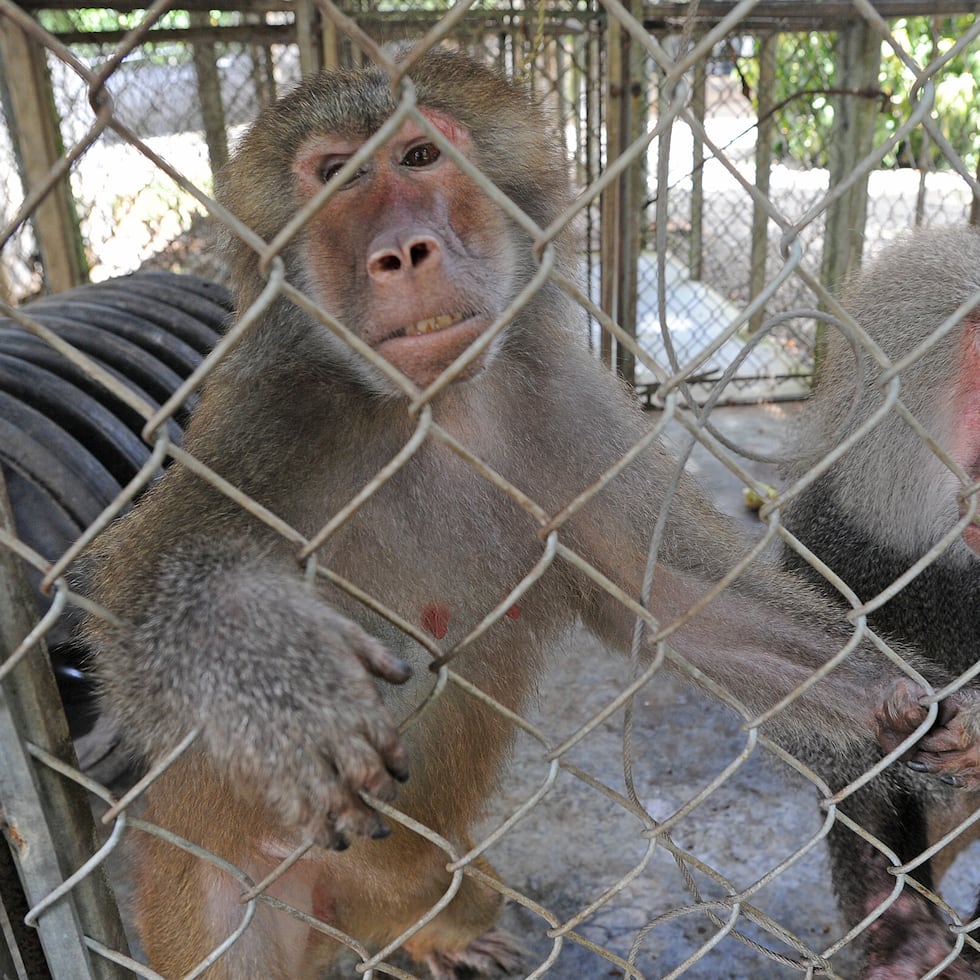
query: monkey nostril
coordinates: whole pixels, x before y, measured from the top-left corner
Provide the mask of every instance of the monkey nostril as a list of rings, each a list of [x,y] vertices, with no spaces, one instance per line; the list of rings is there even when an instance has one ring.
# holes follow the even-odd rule
[[[402,257],[394,250],[386,250],[377,252],[369,257],[368,264],[368,272],[372,277],[376,277],[399,272],[403,267]]]
[[[424,241],[413,244],[410,248],[409,253],[411,261],[411,265],[414,267],[419,265],[429,257],[433,250],[430,243]]]
[[[440,250],[439,241],[429,236],[413,236],[406,240],[397,242],[388,241],[380,244],[369,253],[368,266],[369,274],[375,278],[408,273],[425,265],[433,269],[437,267]]]

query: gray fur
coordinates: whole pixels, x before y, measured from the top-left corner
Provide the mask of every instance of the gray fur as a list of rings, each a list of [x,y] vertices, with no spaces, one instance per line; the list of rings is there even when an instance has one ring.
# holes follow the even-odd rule
[[[964,485],[894,410],[783,512],[785,525],[854,590],[862,603],[871,600],[907,570],[959,521],[957,496]],[[970,228],[945,228],[911,234],[880,251],[848,287],[843,301],[846,309],[890,361],[898,361],[925,341],[966,301],[980,298],[980,233]],[[975,663],[980,641],[980,557],[960,538],[870,618],[871,627],[888,638],[912,645],[943,669],[959,673]],[[797,456],[786,475],[795,480],[853,432],[882,405],[881,366],[859,340],[856,355],[847,337],[835,331],[828,337],[817,387],[793,434],[791,449]],[[964,344],[978,344],[978,310],[974,310],[901,375],[901,400],[938,443],[965,469],[968,481],[978,479],[980,431],[957,411],[957,395],[980,391],[980,379],[960,363]],[[845,803],[845,811],[897,852],[901,861],[911,860],[928,845],[927,816],[940,814],[952,804],[952,792],[897,768]],[[835,885],[849,926],[858,921],[894,887],[886,858],[848,831],[835,830],[830,839]],[[869,967],[901,962],[910,969],[936,962],[936,951],[950,948],[933,906],[908,893],[906,915],[917,920],[922,936],[930,931],[923,923],[934,920],[931,950],[870,942]],[[837,785],[847,785],[875,760],[874,754],[843,759],[811,745],[808,754],[821,769],[837,758]],[[819,573],[787,548],[783,560],[845,606],[842,597]],[[885,918],[879,930],[900,933],[913,926]],[[915,875],[928,886],[933,884],[928,864]],[[972,975],[963,964],[942,976]]]

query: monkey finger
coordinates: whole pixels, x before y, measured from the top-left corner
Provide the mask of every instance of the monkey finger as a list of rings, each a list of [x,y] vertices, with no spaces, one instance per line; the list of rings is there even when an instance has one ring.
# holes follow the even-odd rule
[[[372,640],[365,650],[359,654],[361,661],[370,672],[393,684],[403,684],[412,676],[413,668],[407,661],[391,653],[378,642]]]
[[[954,717],[945,724],[940,724],[933,727],[914,747],[915,754],[927,754],[944,757],[972,752],[973,735],[961,725],[958,718]]]
[[[350,840],[348,836],[334,827],[333,823],[328,821],[325,825],[322,821],[312,820],[301,826],[302,832],[312,840],[316,846],[326,850],[341,852],[347,850],[350,846]]]
[[[364,789],[372,795],[387,801],[394,798],[397,790],[393,780],[403,784],[409,779],[410,771],[408,753],[402,742],[400,732],[394,727],[377,717],[371,717],[365,723],[362,739],[352,743],[341,762],[343,775],[351,784]]]
[[[348,809],[337,823],[337,827],[342,834],[349,834],[381,841],[390,834],[390,829],[384,822],[381,814],[359,800]]]
[[[405,782],[408,778],[408,759],[406,751],[401,743],[397,729],[384,725],[376,725],[362,737],[352,738],[342,755],[334,760],[340,780],[356,793],[363,791],[385,802],[393,800],[397,794],[397,782]]]
[[[311,819],[305,829],[319,845],[338,851],[347,849],[352,838],[365,837],[375,840],[380,840],[390,835],[390,829],[384,822],[380,814],[365,803],[358,796],[347,796],[345,800],[326,813],[326,817],[317,822]]]
[[[392,730],[391,737],[379,746],[379,751],[387,773],[391,778],[400,783],[406,783],[410,777],[410,770],[408,753],[401,741],[400,736],[397,730]],[[370,790],[373,795],[380,796],[380,794]]]
[[[980,789],[980,757],[974,748],[963,751],[934,752],[917,750],[913,756],[906,763],[908,767],[917,772],[937,776],[945,783],[954,787],[972,790]]]
[[[327,850],[342,851],[348,849],[353,838],[364,836],[378,839],[387,835],[387,829],[378,814],[367,807],[356,794],[336,783],[331,786],[322,786],[304,808],[304,814],[298,826],[317,846]]]
[[[918,702],[927,693],[921,686],[905,678],[895,682],[882,702],[875,711],[873,718],[878,740],[884,749],[889,752],[901,745],[927,718],[928,708]]]
[[[916,745],[908,757],[907,763],[913,770],[939,775],[948,784],[974,789],[980,786],[980,751],[976,739],[976,697],[974,691],[958,692],[945,700],[940,707],[939,721]]]
[[[403,684],[411,677],[413,670],[408,662],[390,652],[386,646],[351,622],[347,637],[352,651],[370,673],[394,684]]]

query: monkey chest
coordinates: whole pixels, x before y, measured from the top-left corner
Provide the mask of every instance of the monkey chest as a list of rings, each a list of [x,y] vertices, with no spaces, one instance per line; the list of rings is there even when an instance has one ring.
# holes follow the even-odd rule
[[[368,503],[333,540],[321,559],[356,590],[330,598],[366,627],[417,664],[427,664],[437,655],[465,646],[459,661],[510,658],[514,649],[538,647],[568,622],[568,602],[561,602],[556,572],[544,561],[545,548],[531,520],[510,501],[471,485],[468,493],[456,484],[453,494],[387,493]]]

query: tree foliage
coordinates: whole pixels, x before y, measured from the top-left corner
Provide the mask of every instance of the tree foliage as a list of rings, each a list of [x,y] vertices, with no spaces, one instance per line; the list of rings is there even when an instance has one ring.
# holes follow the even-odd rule
[[[850,88],[849,79],[837,77],[835,51],[837,33],[811,32],[802,34],[782,34],[777,38],[775,94],[777,139],[776,152],[781,159],[805,167],[826,167],[827,147],[834,121],[834,102],[841,92]],[[936,74],[933,118],[939,129],[970,170],[975,171],[980,153],[980,45],[968,45],[943,65]],[[913,112],[919,97],[916,75],[888,45],[883,43],[879,79],[880,93],[863,93],[863,97],[879,99],[874,143],[884,142]],[[941,17],[921,16],[905,18],[890,25],[896,40],[922,70],[947,54],[975,21],[974,14]],[[882,161],[885,167],[922,166],[932,169],[949,169],[950,164],[920,125]],[[757,90],[758,66],[753,58],[741,60],[739,69],[752,88]]]

